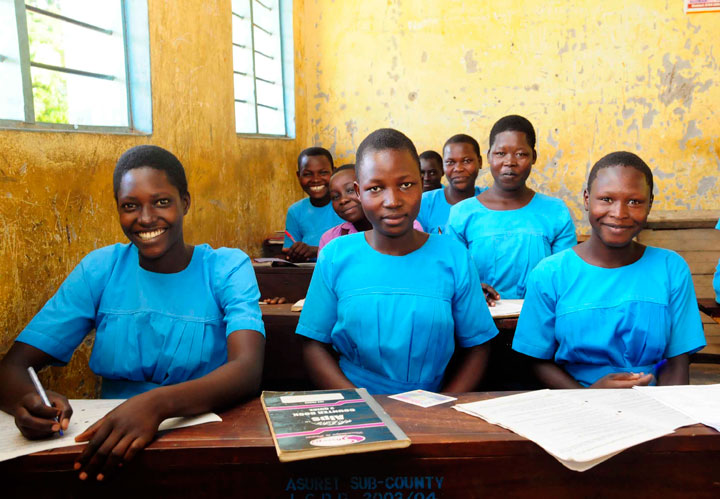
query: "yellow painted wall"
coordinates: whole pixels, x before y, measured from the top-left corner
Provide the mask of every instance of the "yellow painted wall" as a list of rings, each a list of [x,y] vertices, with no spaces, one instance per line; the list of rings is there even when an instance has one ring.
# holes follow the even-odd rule
[[[622,0],[468,2],[464,1],[319,0],[307,3],[302,20],[307,65],[315,70],[309,74],[309,121],[307,140],[333,145],[341,160],[352,160],[357,146],[370,131],[387,125],[402,130],[414,140],[419,150],[440,149],[446,139],[457,132],[473,135],[485,150],[491,125],[505,114],[522,114],[531,120],[537,129],[539,159],[529,182],[536,190],[564,198],[583,232],[587,230],[581,210],[581,192],[589,169],[602,155],[615,150],[636,151],[653,168],[657,184],[656,209],[716,208],[720,207],[720,72],[720,13],[684,15],[680,0],[648,0],[629,2]]]
[[[117,135],[0,131],[0,301],[3,305],[0,317],[0,355],[10,347],[12,341],[83,256],[93,249],[125,240],[117,222],[110,177],[118,156],[131,146],[150,142],[173,151],[186,167],[193,204],[184,225],[187,242],[239,247],[252,254],[258,254],[262,238],[270,231],[283,228],[286,207],[302,196],[295,177],[296,156],[305,144],[297,140],[238,138],[234,126],[230,0],[173,0],[149,0],[149,10],[154,134],[148,137]],[[46,382],[72,396],[92,395],[96,389],[95,380],[87,375],[87,346],[60,377],[58,370],[44,374]],[[305,137],[306,110],[302,98],[297,99],[296,112],[298,137]],[[302,54],[301,25],[295,27],[296,50]]]

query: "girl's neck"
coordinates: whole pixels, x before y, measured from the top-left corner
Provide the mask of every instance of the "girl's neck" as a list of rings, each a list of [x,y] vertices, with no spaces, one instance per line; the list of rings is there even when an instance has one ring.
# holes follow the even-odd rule
[[[331,200],[329,194],[328,195],[322,198],[316,199],[311,197],[309,198],[311,203],[314,207],[318,207],[318,208],[326,206]]]
[[[180,272],[189,266],[194,250],[194,246],[185,244],[182,239],[175,244],[170,249],[160,257],[155,259],[146,259],[140,253],[139,258],[139,265],[144,269],[151,272],[167,274]]]
[[[372,229],[372,225],[370,223],[367,219],[367,218],[364,217],[359,220],[354,222],[351,222],[352,224],[358,232],[364,232],[369,230]]]
[[[593,232],[590,238],[576,247],[576,252],[583,260],[592,265],[604,268],[617,268],[629,265],[639,260],[643,256],[646,246],[631,240],[628,245],[621,247],[612,247],[607,245]]]
[[[429,235],[412,229],[401,235],[393,237],[387,236],[374,229],[365,232],[365,236],[366,240],[371,247],[380,253],[393,256],[404,256],[420,248],[428,239]]]
[[[471,185],[465,190],[460,190],[456,189],[449,185],[444,188],[444,192],[446,200],[451,206],[459,202],[469,198],[475,195],[475,186]]]
[[[517,189],[513,190],[508,190],[502,189],[495,183],[490,188],[479,195],[478,199],[488,208],[498,210],[510,210],[522,208],[528,204],[534,198],[535,191],[524,185]]]

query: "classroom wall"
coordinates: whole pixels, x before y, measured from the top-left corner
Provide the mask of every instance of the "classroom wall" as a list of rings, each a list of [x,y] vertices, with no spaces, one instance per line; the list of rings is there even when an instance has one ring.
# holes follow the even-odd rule
[[[286,207],[303,195],[295,178],[296,156],[304,145],[303,140],[241,138],[235,134],[233,96],[230,0],[175,0],[171,2],[149,0],[153,112],[153,134],[148,136],[0,131],[0,300],[3,304],[0,319],[0,356],[10,347],[12,341],[83,256],[95,248],[125,240],[118,223],[112,193],[111,176],[116,159],[129,147],[144,143],[160,145],[176,153],[187,170],[192,201],[190,212],[184,223],[187,242],[239,247],[252,254],[258,254],[262,240],[268,232],[283,228]],[[98,385],[87,369],[87,346],[76,355],[70,369],[43,374],[50,386],[76,397],[94,394]],[[297,136],[305,138],[307,117],[305,103],[299,95],[296,104]],[[303,54],[302,25],[295,23],[296,53]]]
[[[307,3],[302,20],[308,68],[309,118],[306,140],[328,145],[342,161],[352,161],[357,146],[370,131],[385,126],[396,127],[413,138],[419,151],[432,148],[440,152],[445,139],[456,133],[470,133],[486,150],[489,131],[494,121],[507,114],[522,114],[531,120],[537,129],[539,157],[529,182],[535,189],[564,198],[583,232],[588,232],[581,203],[583,185],[591,165],[606,153],[624,149],[636,152],[652,166],[657,182],[655,209],[712,209],[720,207],[720,123],[718,65],[720,54],[720,13],[684,15],[681,1],[657,0],[630,3],[623,0],[466,2],[457,1],[319,0]],[[488,174],[480,183],[493,181]]]

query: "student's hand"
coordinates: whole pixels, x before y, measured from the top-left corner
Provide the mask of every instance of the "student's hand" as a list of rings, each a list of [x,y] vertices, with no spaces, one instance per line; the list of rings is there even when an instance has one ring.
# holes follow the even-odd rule
[[[486,283],[481,283],[482,288],[485,295],[486,300],[489,307],[493,307],[496,301],[500,299],[500,295],[493,287]]]
[[[645,386],[652,382],[655,377],[651,374],[624,372],[617,373],[611,373],[601,378],[590,386],[590,388],[631,388],[634,386]]]
[[[91,479],[101,481],[119,467],[133,459],[135,455],[150,443],[155,436],[162,420],[154,400],[154,396],[151,391],[132,397],[114,409],[74,439],[78,442],[90,441],[87,446],[74,464],[74,470],[80,470],[79,476],[80,480]]]
[[[288,248],[283,248],[282,250],[290,261],[295,262],[305,262],[317,256],[318,248],[315,246],[309,246],[308,244],[301,242],[297,242]]]
[[[73,411],[66,397],[49,390],[45,392],[53,407],[46,406],[39,395],[32,391],[22,397],[14,412],[16,425],[22,434],[29,439],[36,439],[47,438],[62,429],[67,430]],[[59,423],[54,420],[55,416],[59,418]]]
[[[284,297],[273,297],[271,298],[266,298],[261,300],[262,303],[267,304],[282,304],[287,303],[287,299]]]

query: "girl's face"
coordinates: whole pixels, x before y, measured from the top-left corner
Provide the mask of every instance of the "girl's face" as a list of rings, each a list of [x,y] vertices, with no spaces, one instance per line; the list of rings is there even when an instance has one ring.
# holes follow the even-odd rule
[[[441,180],[443,173],[443,169],[436,159],[422,159],[421,157],[420,162],[421,175],[423,186],[423,192],[440,188],[442,187]]]
[[[476,153],[472,145],[467,143],[455,143],[446,145],[443,151],[444,168],[444,172],[448,182],[451,187],[457,190],[466,191],[473,188],[480,168],[482,160]]]
[[[389,237],[401,236],[414,229],[412,225],[419,212],[422,193],[422,184],[418,164],[409,151],[403,150],[386,149],[378,151],[371,151],[364,157],[355,186],[366,217],[377,232]]]
[[[629,245],[634,237],[642,230],[646,222],[653,200],[647,180],[643,173],[634,168],[620,165],[600,169],[591,186],[584,191],[584,203],[592,229],[593,235],[598,237],[607,247],[623,247]]]
[[[181,196],[177,188],[170,183],[165,172],[149,167],[131,169],[122,177],[117,194],[117,208],[122,229],[130,241],[137,247],[141,257],[148,260],[157,260],[178,244],[183,245],[183,218],[189,209],[190,195]]]
[[[525,183],[531,172],[532,166],[535,162],[537,157],[535,150],[528,143],[525,133],[516,131],[507,131],[497,134],[488,154],[488,159],[495,184],[503,190],[512,191],[525,187]]]
[[[329,184],[332,171],[332,165],[326,156],[319,155],[317,156],[305,156],[302,161],[302,168],[297,172],[297,176],[302,189],[307,193],[310,198],[317,199],[325,199],[329,192]]]
[[[333,176],[330,182],[330,197],[333,208],[338,215],[344,220],[352,223],[360,220],[365,217],[358,197],[355,191],[354,185],[355,181],[355,174],[353,170],[343,170]]]

